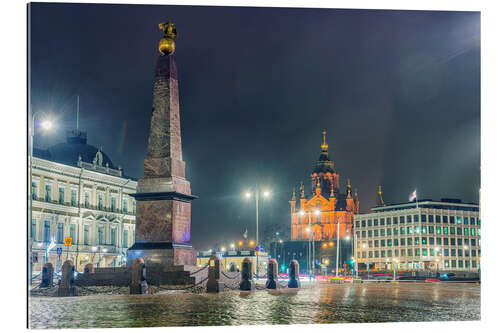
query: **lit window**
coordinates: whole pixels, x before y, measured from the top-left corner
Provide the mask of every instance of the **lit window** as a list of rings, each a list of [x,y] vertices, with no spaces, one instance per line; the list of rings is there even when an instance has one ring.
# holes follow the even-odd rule
[[[63,204],[64,202],[64,188],[60,187],[59,190],[58,202],[59,204]]]
[[[50,202],[51,200],[51,185],[45,185],[45,200],[46,202]]]
[[[77,204],[77,194],[75,189],[71,189],[71,200],[70,198],[71,204],[72,206],[76,206]]]
[[[64,224],[62,223],[58,223],[57,226],[57,243],[62,244],[60,243],[64,243],[63,239],[64,237]]]

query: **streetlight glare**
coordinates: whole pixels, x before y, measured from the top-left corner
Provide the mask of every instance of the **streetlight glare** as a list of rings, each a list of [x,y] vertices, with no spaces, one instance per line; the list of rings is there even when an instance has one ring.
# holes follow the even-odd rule
[[[226,251],[225,247],[222,247],[221,249],[223,252]]]
[[[263,192],[264,197],[266,197],[266,198],[270,196],[270,192],[266,190],[266,191]]]
[[[305,211],[301,210],[300,210],[299,214],[302,216],[306,215],[305,214]]]
[[[307,232],[310,232],[311,230],[308,226],[306,229]]]
[[[43,121],[42,121],[41,125],[44,130],[49,130],[51,129],[53,124],[52,123],[50,120],[45,120]]]
[[[252,193],[248,191],[246,192],[245,193],[245,198],[249,199],[251,197]]]
[[[319,211],[321,210],[316,209],[315,211],[315,215],[318,216],[319,216],[321,212]]]

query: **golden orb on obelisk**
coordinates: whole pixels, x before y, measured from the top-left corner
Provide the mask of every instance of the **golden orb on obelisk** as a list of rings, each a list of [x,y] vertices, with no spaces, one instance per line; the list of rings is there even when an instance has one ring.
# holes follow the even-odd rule
[[[173,23],[169,21],[159,24],[159,29],[164,32],[164,36],[159,42],[158,49],[162,55],[166,55],[173,54],[175,50],[175,42],[174,40],[177,36],[177,31]]]

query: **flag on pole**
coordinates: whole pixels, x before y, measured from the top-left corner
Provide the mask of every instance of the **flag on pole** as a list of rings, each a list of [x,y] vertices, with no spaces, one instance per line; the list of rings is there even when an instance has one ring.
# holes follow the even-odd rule
[[[243,234],[243,236],[246,240],[248,236],[248,233],[247,228],[246,230]]]
[[[409,198],[409,202],[411,202],[415,200],[416,200],[417,197],[417,193],[416,189],[410,194]]]

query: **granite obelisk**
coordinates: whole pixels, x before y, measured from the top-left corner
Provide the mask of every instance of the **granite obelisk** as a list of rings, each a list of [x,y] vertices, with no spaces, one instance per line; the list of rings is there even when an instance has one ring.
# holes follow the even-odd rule
[[[137,202],[136,207],[136,222],[135,243],[128,251],[128,264],[138,257],[144,258],[146,267],[161,267],[162,271],[173,269],[179,271],[184,266],[194,266],[196,262],[196,252],[190,244],[191,206],[190,201],[197,197],[191,195],[190,182],[185,179],[185,163],[182,158],[178,81],[177,70],[173,54],[175,49],[174,39],[177,33],[173,23],[169,22],[158,25],[165,34],[159,43],[160,54],[157,59],[153,89],[153,105],[147,155],[144,161],[144,176],[139,180],[137,192],[134,196]],[[191,269],[186,267],[186,271]]]

